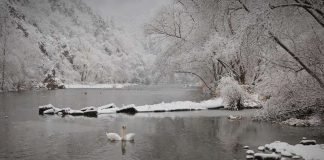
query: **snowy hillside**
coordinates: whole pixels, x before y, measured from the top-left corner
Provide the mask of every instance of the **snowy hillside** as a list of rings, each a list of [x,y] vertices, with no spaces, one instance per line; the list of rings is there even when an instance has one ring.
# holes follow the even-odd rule
[[[122,83],[129,82],[133,83],[146,82],[144,75],[146,68],[146,63],[143,58],[145,53],[142,45],[123,31],[93,12],[87,5],[80,0],[71,0],[67,1],[61,0],[6,0],[1,2],[1,29],[0,42],[1,49],[6,48],[6,55],[0,54],[1,65],[0,69],[2,73],[3,69],[5,81],[4,86],[4,90],[16,90],[20,88],[28,88],[35,84],[40,82],[45,78],[47,73],[52,73],[55,69],[55,75],[64,82],[69,84],[74,83]]]

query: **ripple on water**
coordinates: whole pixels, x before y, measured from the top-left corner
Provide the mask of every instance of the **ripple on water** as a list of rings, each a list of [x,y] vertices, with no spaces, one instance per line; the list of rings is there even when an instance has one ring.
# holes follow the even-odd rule
[[[81,160],[86,159],[118,159],[141,160],[184,159],[188,160],[233,159],[242,159],[245,155],[245,151],[241,148],[246,145],[255,150],[261,144],[266,144],[278,140],[293,144],[299,141],[304,136],[316,140],[320,143],[324,143],[324,127],[314,128],[300,128],[281,126],[277,124],[254,122],[248,119],[233,122],[225,117],[229,114],[237,114],[252,115],[251,111],[236,112],[218,111],[179,112],[169,113],[143,113],[132,116],[128,115],[101,115],[97,118],[76,117],[42,116],[37,115],[37,106],[50,103],[56,106],[71,106],[75,108],[90,105],[101,105],[114,102],[118,105],[134,103],[139,105],[181,100],[199,100],[198,91],[191,90],[166,88],[162,90],[154,89],[142,91],[138,88],[135,90],[100,90],[101,95],[97,89],[87,90],[70,90],[47,92],[37,92],[30,94],[26,92],[21,94],[7,95],[1,98],[2,106],[0,112],[10,116],[6,121],[0,121],[0,159],[29,159],[33,160],[54,159],[60,159],[64,160],[73,159]],[[135,144],[127,143],[123,146],[121,142],[114,143],[108,142],[105,132],[119,132],[122,125],[127,125],[127,131],[136,133]],[[87,97],[82,93],[87,92]]]

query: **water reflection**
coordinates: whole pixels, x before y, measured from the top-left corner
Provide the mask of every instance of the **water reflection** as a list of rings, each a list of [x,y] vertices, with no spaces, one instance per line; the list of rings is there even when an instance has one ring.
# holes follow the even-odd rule
[[[121,142],[121,147],[122,155],[125,155],[126,151],[126,142],[124,141]]]
[[[241,159],[245,157],[243,146],[247,145],[254,149],[259,145],[272,142],[276,140],[285,141],[294,145],[304,136],[316,140],[320,143],[324,143],[324,127],[314,128],[299,128],[282,126],[275,124],[259,122],[254,122],[248,119],[237,121],[229,121],[224,115],[234,114],[238,112],[216,111],[182,112],[172,113],[145,113],[132,116],[120,114],[112,115],[101,115],[97,118],[77,117],[67,116],[63,117],[55,116],[39,116],[37,109],[38,104],[56,103],[61,104],[70,104],[76,108],[81,104],[85,105],[89,103],[104,104],[116,99],[109,97],[114,94],[140,104],[151,103],[163,99],[163,101],[171,100],[170,95],[180,99],[195,99],[197,92],[192,90],[169,89],[160,91],[156,90],[132,90],[128,92],[111,90],[100,90],[101,94],[96,90],[87,90],[88,101],[77,101],[84,98],[83,90],[66,90],[66,93],[61,91],[38,93],[0,95],[0,112],[10,116],[6,119],[0,118],[0,159],[25,159],[29,160],[60,159],[64,160],[73,159],[83,160],[88,159],[108,159],[147,160],[184,159],[188,160],[233,159]],[[105,132],[119,130],[121,125],[126,125],[130,131],[136,133],[136,143],[124,142],[110,143]],[[120,98],[119,104],[128,104]],[[68,95],[73,98],[58,99]],[[150,94],[159,95],[156,98]]]

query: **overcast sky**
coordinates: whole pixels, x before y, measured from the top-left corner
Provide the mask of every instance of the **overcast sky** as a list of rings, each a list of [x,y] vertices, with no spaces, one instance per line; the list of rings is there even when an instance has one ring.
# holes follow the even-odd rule
[[[105,18],[109,18],[113,17],[113,18],[117,25],[122,27],[127,31],[133,33],[141,34],[143,30],[143,25],[149,21],[153,17],[160,7],[167,4],[171,2],[171,0],[82,0],[92,7],[98,14],[99,14]]]

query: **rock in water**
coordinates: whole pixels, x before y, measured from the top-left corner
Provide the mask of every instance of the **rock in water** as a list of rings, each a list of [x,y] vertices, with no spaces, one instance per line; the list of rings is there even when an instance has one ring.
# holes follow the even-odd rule
[[[269,154],[265,153],[256,153],[255,155],[254,153],[255,160],[280,160],[281,158],[281,156],[277,154],[273,153]]]
[[[135,108],[135,105],[131,105],[123,107],[116,111],[118,113],[134,114],[136,114],[138,112]]]
[[[249,146],[244,146],[243,149],[249,149]]]
[[[90,107],[86,107],[80,110],[81,111],[84,113],[84,116],[93,117],[97,117],[98,113],[97,110],[98,109],[92,106]]]
[[[260,151],[265,151],[265,147],[263,146],[259,146],[258,149]]]
[[[255,152],[252,150],[247,150],[246,153],[248,155],[254,155]]]
[[[84,116],[93,117],[97,117],[98,115],[98,114],[97,110],[87,110],[83,112],[84,114]]]
[[[243,117],[239,116],[236,116],[230,115],[229,114],[228,119],[233,120],[239,120]]]
[[[301,139],[300,144],[307,145],[316,145],[316,140],[302,140]]]
[[[45,111],[49,109],[51,109],[55,107],[51,104],[46,104],[48,105],[39,106],[39,114],[43,114],[44,112]]]
[[[286,150],[285,150],[281,152],[281,155],[287,157],[292,157],[292,153],[291,153]]]
[[[252,155],[246,155],[246,160],[254,160],[254,156]]]

